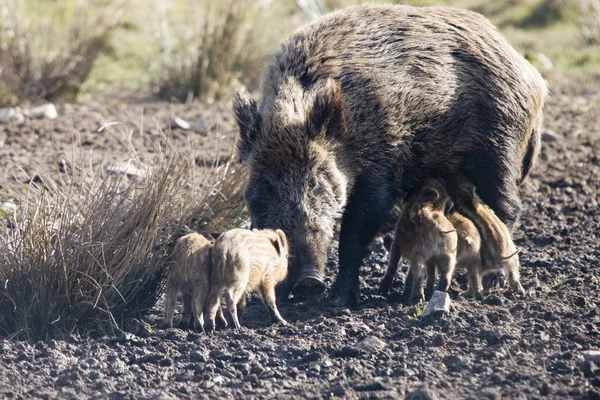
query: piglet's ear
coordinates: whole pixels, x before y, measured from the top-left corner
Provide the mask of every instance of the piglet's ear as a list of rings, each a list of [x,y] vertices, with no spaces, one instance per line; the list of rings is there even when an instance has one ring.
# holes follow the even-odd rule
[[[322,136],[332,139],[339,139],[346,131],[344,111],[345,107],[343,96],[340,85],[332,79],[328,79],[325,83],[318,86],[314,89],[314,96],[312,99],[312,107],[308,116],[308,123],[309,135],[314,138]]]
[[[261,116],[258,110],[256,101],[243,86],[235,95],[233,101],[233,108],[236,120],[238,124],[240,133],[237,144],[238,152],[238,156],[241,161],[246,161],[252,150],[253,144],[260,134],[261,126]]]

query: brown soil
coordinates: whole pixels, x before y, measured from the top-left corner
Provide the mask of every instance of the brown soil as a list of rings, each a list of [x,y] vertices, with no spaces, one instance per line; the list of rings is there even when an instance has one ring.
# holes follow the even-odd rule
[[[330,308],[317,301],[280,305],[281,314],[291,323],[288,327],[268,326],[266,308],[256,299],[249,304],[245,315],[246,327],[238,335],[226,329],[211,337],[179,329],[162,330],[150,327],[160,322],[162,303],[142,322],[133,320],[128,335],[117,338],[92,338],[73,336],[67,339],[32,342],[0,341],[0,396],[12,398],[171,398],[298,398],[399,398],[424,384],[439,398],[585,398],[600,399],[600,365],[583,361],[582,351],[600,348],[600,82],[599,78],[554,87],[546,112],[546,130],[558,134],[558,139],[544,142],[541,157],[532,175],[521,188],[525,208],[514,238],[521,249],[522,282],[529,296],[522,299],[502,290],[494,290],[481,302],[459,298],[458,292],[467,285],[464,271],[457,274],[451,290],[452,308],[443,318],[419,317],[416,308],[389,304],[375,293],[389,257],[380,237],[362,268],[362,303],[357,310]],[[54,121],[38,120],[0,125],[0,185],[21,184],[40,172],[61,175],[60,163],[92,151],[92,167],[120,161],[145,148],[140,161],[150,163],[153,154],[166,144],[170,114],[191,121],[201,114],[208,129],[203,134],[173,129],[174,146],[196,149],[200,158],[213,154],[215,148],[228,153],[234,141],[233,120],[227,104],[183,106],[155,103],[142,105],[67,105],[59,107],[60,117]],[[356,345],[368,336],[377,337],[385,346],[367,352]],[[328,266],[329,285],[337,265],[337,254],[333,248]],[[97,133],[99,123],[124,122]],[[0,189],[0,197],[5,200],[5,189]],[[403,289],[399,281],[394,289]]]

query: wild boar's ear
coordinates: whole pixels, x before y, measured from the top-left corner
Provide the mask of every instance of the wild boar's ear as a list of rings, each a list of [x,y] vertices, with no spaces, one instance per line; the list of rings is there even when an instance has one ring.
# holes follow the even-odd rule
[[[238,156],[241,161],[245,161],[251,153],[253,144],[260,133],[261,125],[261,116],[258,110],[257,103],[243,86],[235,95],[233,101],[233,108],[236,120],[238,124],[240,133],[237,145],[238,151]]]
[[[428,188],[424,188],[421,193],[421,198],[425,201],[431,201],[436,199],[439,197],[439,193],[433,188],[429,187]]]
[[[326,83],[315,89],[315,94],[313,100],[312,109],[309,114],[308,121],[309,134],[314,138],[324,134],[327,138],[338,139],[344,134],[346,129],[344,111],[345,106],[343,96],[340,85],[332,79],[328,79]]]

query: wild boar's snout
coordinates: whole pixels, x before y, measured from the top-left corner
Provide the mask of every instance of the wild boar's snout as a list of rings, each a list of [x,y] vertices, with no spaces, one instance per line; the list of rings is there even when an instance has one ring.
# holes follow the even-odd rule
[[[290,270],[295,272],[290,277],[293,285],[292,290],[295,297],[315,296],[323,293],[326,289],[326,285],[324,282],[324,270],[326,259],[326,251],[329,241],[326,236],[317,232],[307,233],[303,233],[292,235],[290,243],[291,249]]]

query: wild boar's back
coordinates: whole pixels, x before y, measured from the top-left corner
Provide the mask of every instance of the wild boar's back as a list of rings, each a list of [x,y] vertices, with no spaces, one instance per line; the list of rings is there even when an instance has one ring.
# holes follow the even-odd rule
[[[517,180],[528,173],[532,130],[538,126],[546,90],[545,82],[534,68],[510,45],[487,19],[477,13],[453,8],[418,7],[383,5],[362,5],[332,13],[296,31],[266,67],[259,110],[266,126],[277,123],[277,113],[281,106],[280,89],[292,77],[307,91],[320,81],[331,78],[340,83],[346,109],[344,114],[347,130],[345,142],[350,150],[360,154],[360,162],[394,160],[394,153],[404,152],[402,169],[407,169],[408,157],[419,170],[444,171],[459,167],[460,159],[456,154],[469,152],[483,135],[491,139],[496,135],[510,138],[516,149],[513,155]]]

